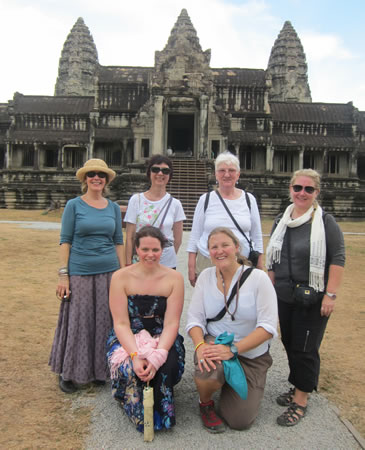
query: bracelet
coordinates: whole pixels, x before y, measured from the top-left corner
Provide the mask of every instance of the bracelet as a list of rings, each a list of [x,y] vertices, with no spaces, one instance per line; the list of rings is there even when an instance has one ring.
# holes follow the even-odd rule
[[[58,271],[58,275],[69,275],[69,272],[67,267],[61,267]]]
[[[133,358],[139,354],[136,352],[132,352],[130,355],[131,360],[133,361]]]
[[[195,346],[195,351],[194,349],[195,353],[199,347],[204,344],[205,344],[205,341],[204,340],[202,341]]]

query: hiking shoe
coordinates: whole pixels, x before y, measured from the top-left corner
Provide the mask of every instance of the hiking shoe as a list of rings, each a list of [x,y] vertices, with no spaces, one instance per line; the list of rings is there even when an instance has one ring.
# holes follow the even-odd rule
[[[61,390],[65,393],[69,394],[74,393],[78,391],[78,389],[71,380],[69,381],[64,380],[60,374],[59,379],[59,386]]]
[[[204,426],[209,432],[216,433],[220,433],[224,432],[226,428],[225,425],[221,419],[216,413],[214,409],[214,401],[210,400],[209,402],[199,404],[200,412],[202,421]]]
[[[281,406],[289,406],[291,403],[292,402],[295,391],[295,388],[290,388],[289,391],[286,392],[279,395],[276,399],[277,404],[278,404]]]

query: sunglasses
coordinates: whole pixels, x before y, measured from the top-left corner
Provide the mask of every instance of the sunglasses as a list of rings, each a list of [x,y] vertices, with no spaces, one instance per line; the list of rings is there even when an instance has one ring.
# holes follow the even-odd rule
[[[152,166],[151,168],[151,172],[158,174],[160,172],[162,172],[163,175],[169,175],[171,173],[171,169],[169,168],[163,168],[156,166]]]
[[[92,178],[96,176],[97,174],[99,178],[103,179],[107,177],[107,174],[103,172],[99,172],[92,171],[88,172],[87,171],[86,175],[88,178]]]
[[[307,186],[297,185],[297,184],[292,186],[293,190],[293,191],[297,193],[302,191],[304,189],[306,193],[311,194],[316,190],[316,188],[311,186]]]

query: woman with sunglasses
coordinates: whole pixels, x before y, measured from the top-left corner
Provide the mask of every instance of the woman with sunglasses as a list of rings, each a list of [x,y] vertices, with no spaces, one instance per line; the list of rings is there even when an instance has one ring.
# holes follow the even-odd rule
[[[135,194],[130,198],[125,218],[126,226],[126,264],[129,265],[136,261],[136,256],[133,258],[135,235],[144,225],[150,225],[159,228],[163,233],[168,241],[167,245],[164,249],[161,258],[161,264],[171,268],[176,268],[177,262],[176,256],[182,242],[183,222],[186,219],[181,202],[173,197],[166,191],[166,187],[173,175],[173,166],[171,161],[167,156],[157,154],[153,156],[148,162],[146,173],[151,185],[146,192]]]
[[[104,384],[108,376],[108,369],[105,356],[105,343],[112,323],[108,300],[111,277],[114,272],[124,265],[124,252],[121,216],[119,206],[105,197],[107,185],[115,178],[115,173],[102,159],[90,159],[75,173],[81,184],[82,195],[67,202],[62,218],[60,245],[60,263],[59,276],[56,292],[57,297],[62,300],[60,311],[49,363],[53,371],[59,374],[59,388],[66,393],[77,392],[78,386],[92,382],[96,384]]]
[[[287,354],[289,365],[289,376],[288,380],[292,387],[277,397],[277,404],[288,407],[277,419],[277,423],[282,426],[294,426],[306,415],[308,397],[313,390],[317,390],[320,365],[319,349],[329,317],[335,307],[335,300],[342,278],[345,256],[343,235],[333,216],[323,212],[317,200],[320,190],[320,175],[313,169],[303,169],[295,172],[290,182],[290,197],[292,202],[283,213],[276,218],[266,253],[266,262],[270,277],[277,293],[281,337]]]

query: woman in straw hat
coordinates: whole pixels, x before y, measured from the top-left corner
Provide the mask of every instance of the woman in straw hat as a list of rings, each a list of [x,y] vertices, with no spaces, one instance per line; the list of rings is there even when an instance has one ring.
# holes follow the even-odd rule
[[[102,159],[90,159],[77,171],[76,176],[80,181],[83,194],[67,202],[63,215],[60,242],[60,263],[59,276],[56,292],[57,297],[62,300],[58,323],[56,330],[49,363],[53,371],[59,374],[59,386],[64,393],[72,393],[78,390],[77,385],[89,383],[104,384],[108,375],[108,370],[105,357],[105,342],[112,323],[108,302],[109,288],[112,274],[124,265],[124,249],[120,209],[117,204],[105,198],[106,188],[116,175]]]

